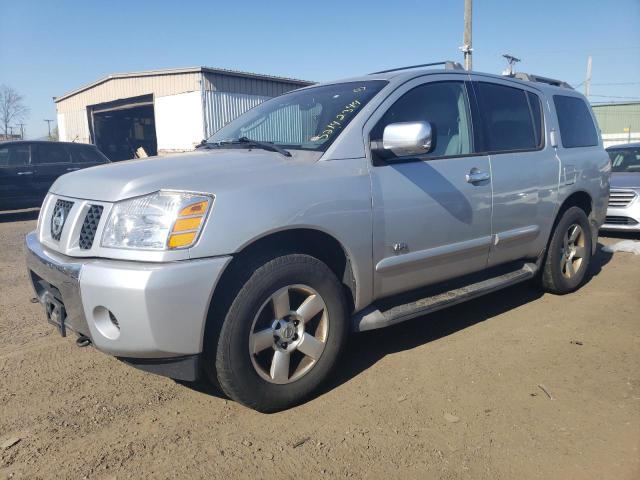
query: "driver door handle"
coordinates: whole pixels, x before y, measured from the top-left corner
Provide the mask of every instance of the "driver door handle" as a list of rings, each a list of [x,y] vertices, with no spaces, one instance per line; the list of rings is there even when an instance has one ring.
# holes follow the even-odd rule
[[[485,181],[489,180],[491,177],[490,173],[485,172],[475,167],[470,170],[470,172],[465,176],[467,183],[476,184]]]

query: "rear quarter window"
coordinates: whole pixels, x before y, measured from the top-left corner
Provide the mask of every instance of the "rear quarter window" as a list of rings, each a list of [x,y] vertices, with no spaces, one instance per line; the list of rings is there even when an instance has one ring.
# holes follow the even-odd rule
[[[566,148],[597,146],[599,142],[597,130],[594,124],[589,108],[582,98],[562,95],[554,95],[553,98],[558,119],[562,146]]]

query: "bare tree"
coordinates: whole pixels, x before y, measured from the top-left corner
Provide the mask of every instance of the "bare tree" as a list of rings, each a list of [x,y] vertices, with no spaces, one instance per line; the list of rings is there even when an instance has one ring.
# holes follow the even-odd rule
[[[9,135],[9,124],[16,122],[21,122],[25,120],[29,113],[29,108],[23,104],[24,97],[11,87],[4,85],[0,85],[0,125],[2,128],[5,135]]]

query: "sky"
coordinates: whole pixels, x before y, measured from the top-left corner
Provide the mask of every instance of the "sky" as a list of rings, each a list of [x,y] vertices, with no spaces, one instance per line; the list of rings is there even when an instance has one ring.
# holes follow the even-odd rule
[[[11,86],[24,96],[30,111],[25,133],[27,138],[38,138],[48,134],[44,118],[56,119],[53,98],[113,73],[177,67],[209,66],[319,81],[348,77],[387,68],[451,59],[462,62],[463,0],[276,1],[270,0],[233,2],[203,1],[134,1],[0,0],[0,83]],[[600,1],[589,0],[521,1],[475,0],[473,15],[473,68],[478,71],[499,73],[506,67],[502,54],[507,52],[522,59],[517,70],[565,80],[582,91],[588,55],[593,56],[592,102],[640,100],[640,0]]]

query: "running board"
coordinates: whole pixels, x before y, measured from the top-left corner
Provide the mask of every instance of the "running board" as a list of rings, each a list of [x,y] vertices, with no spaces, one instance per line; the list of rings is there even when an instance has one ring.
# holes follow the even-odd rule
[[[360,312],[354,316],[352,326],[354,331],[366,331],[386,327],[437,311],[450,306],[485,295],[530,279],[535,275],[537,268],[536,263],[525,263],[521,268],[487,279],[429,296],[411,302],[396,305],[386,308],[373,306]]]

